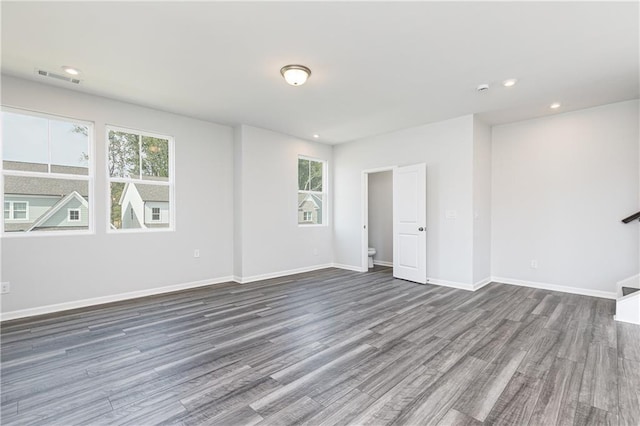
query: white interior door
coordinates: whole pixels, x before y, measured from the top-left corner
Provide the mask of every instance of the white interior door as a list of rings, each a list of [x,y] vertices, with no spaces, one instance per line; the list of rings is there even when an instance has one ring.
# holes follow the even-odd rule
[[[394,237],[393,246],[393,273],[394,277],[424,284],[427,282],[426,259],[426,163],[394,168],[393,185],[393,233]]]

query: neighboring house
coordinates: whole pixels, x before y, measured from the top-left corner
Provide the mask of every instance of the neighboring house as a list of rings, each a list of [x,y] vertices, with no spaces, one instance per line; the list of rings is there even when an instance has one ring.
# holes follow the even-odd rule
[[[4,228],[6,232],[28,232],[35,231],[88,229],[88,182],[84,180],[59,179],[48,177],[14,176],[6,175],[4,179]],[[4,168],[9,169],[27,171],[46,171],[47,165],[28,163],[4,162]],[[85,168],[75,167],[56,166],[58,172],[73,174],[87,174]]]
[[[298,193],[298,224],[317,224],[322,223],[322,198],[320,195],[312,194]]]
[[[119,201],[121,208],[122,229],[141,228],[164,228],[169,226],[169,186],[126,183]]]

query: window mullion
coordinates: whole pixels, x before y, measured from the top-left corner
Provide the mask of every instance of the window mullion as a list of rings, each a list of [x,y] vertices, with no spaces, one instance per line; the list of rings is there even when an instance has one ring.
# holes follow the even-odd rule
[[[141,134],[138,135],[139,151],[139,179],[142,180],[142,138]]]
[[[48,157],[48,173],[51,174],[51,164],[52,160],[51,147],[51,120],[47,119],[47,137]]]

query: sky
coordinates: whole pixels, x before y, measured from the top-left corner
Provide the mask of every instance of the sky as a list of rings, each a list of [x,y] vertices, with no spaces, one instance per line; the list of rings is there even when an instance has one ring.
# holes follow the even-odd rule
[[[82,153],[88,154],[89,145],[87,136],[72,131],[74,124],[45,118],[6,112],[2,112],[2,160],[38,163],[48,164],[49,160],[49,143],[51,151],[51,164],[59,165],[87,167],[87,161]],[[51,137],[49,142],[48,134],[49,129]]]

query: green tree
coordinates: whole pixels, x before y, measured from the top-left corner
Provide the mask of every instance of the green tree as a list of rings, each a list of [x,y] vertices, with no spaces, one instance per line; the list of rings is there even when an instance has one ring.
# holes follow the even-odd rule
[[[70,130],[72,133],[76,133],[81,134],[88,137],[88,129],[86,126],[78,125],[74,124]],[[85,152],[81,152],[79,160],[78,158],[79,163],[84,166],[88,166],[89,155]]]
[[[124,132],[109,131],[109,145],[108,164],[110,176],[115,177],[126,177],[139,178],[140,172],[140,144],[138,135]]]
[[[119,229],[122,227],[121,210],[121,206],[119,203],[120,198],[122,194],[125,184],[121,182],[113,182],[110,184],[111,188],[111,215],[110,213],[111,224],[115,227]]]
[[[169,140],[146,136],[142,136],[141,157],[142,155],[142,172],[143,176],[168,178],[169,174],[169,146],[168,141]]]
[[[315,191],[322,192],[322,186],[323,180],[322,176],[323,172],[323,163],[316,161],[304,159],[299,159],[298,164],[298,189],[301,191]]]

